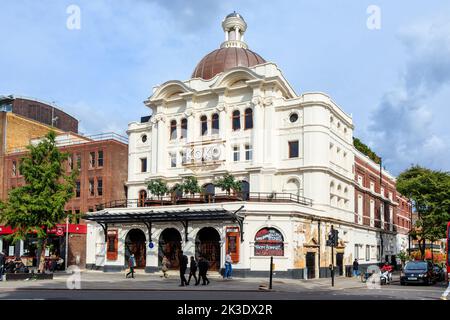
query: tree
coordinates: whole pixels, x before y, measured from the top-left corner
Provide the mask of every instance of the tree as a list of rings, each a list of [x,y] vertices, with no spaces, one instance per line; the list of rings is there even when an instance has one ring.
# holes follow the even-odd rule
[[[397,180],[397,190],[411,200],[418,218],[414,228],[410,234],[414,238],[418,241],[420,253],[423,259],[425,256],[425,246],[427,240],[433,242],[439,239],[445,238],[446,229],[446,225],[450,218],[450,174],[447,172],[436,171],[418,166],[414,166],[401,173]]]
[[[199,193],[203,192],[203,189],[199,186],[197,178],[193,176],[189,176],[184,179],[182,184],[179,187],[184,193],[194,195],[195,193]]]
[[[22,240],[30,233],[36,233],[39,240],[41,252],[39,262],[39,271],[44,272],[45,256],[45,249],[47,245],[47,230],[52,228],[65,219],[67,215],[64,209],[65,205],[74,195],[75,182],[78,172],[74,171],[69,175],[65,175],[64,162],[68,158],[68,154],[60,152],[56,146],[56,135],[55,131],[50,131],[39,144],[26,146],[30,153],[20,161],[19,169],[25,180],[26,185],[14,189],[9,192],[9,198],[6,203],[1,203],[0,212],[0,219],[2,223],[10,226],[14,231],[12,235],[13,241]]]
[[[170,191],[169,190],[166,183],[161,179],[154,179],[149,182],[147,187],[151,194],[160,198],[160,199],[166,194]]]
[[[376,163],[379,164],[381,163],[381,158],[374,152],[365,144],[360,140],[358,138],[354,137],[353,139],[353,143],[356,149],[362,153],[367,156]]]
[[[227,172],[228,173],[225,173],[223,177],[218,180],[215,184],[217,187],[221,188],[222,191],[226,191],[227,195],[230,195],[231,189],[235,192],[240,192],[242,188],[241,182],[237,181],[236,181],[234,176]]]

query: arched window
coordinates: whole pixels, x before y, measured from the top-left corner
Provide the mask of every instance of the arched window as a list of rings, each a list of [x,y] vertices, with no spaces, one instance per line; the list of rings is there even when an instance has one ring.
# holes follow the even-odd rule
[[[235,110],[232,114],[232,128],[234,131],[239,130],[240,130],[241,126],[240,121],[240,112],[239,110]]]
[[[252,129],[253,127],[253,110],[251,108],[247,108],[245,111],[245,129]]]
[[[203,136],[207,134],[207,118],[205,115],[200,118],[201,124],[201,135]]]
[[[177,138],[177,124],[176,120],[172,120],[170,124],[170,139],[172,140]]]
[[[145,202],[147,198],[147,192],[145,190],[141,190],[140,192],[139,190],[139,196],[138,205],[139,207],[143,207],[145,204]]]
[[[214,134],[218,134],[219,132],[219,114],[216,113],[212,115],[212,133]]]
[[[284,256],[284,240],[281,232],[274,228],[263,228],[257,232],[255,237],[254,254],[256,256]]]
[[[180,138],[187,138],[188,123],[186,118],[183,118],[181,121],[181,133]]]

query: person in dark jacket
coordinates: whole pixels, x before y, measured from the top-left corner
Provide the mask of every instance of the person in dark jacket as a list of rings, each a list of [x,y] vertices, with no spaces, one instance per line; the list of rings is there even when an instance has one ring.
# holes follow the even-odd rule
[[[356,258],[353,263],[353,276],[357,277],[359,274],[359,264]]]
[[[196,284],[197,286],[202,278],[203,282],[202,285],[209,285],[210,282],[208,278],[207,277],[207,272],[209,268],[209,264],[208,260],[201,256],[199,258],[198,268],[199,270],[199,276],[198,280]]]
[[[179,255],[179,260],[180,274],[180,278],[181,282],[180,286],[184,286],[188,284],[188,283],[185,277],[185,273],[187,268],[188,263],[189,263],[188,259],[186,255],[184,255],[182,250],[180,250]]]
[[[190,265],[190,270],[189,277],[187,283],[188,286],[189,284],[191,279],[193,276],[196,284],[198,280],[196,275],[197,269],[197,262],[195,260],[194,256],[191,256]]]
[[[129,271],[126,275],[126,278],[129,278],[130,273],[131,274],[131,278],[135,279],[134,278],[134,269],[136,266],[136,261],[133,252],[129,258],[128,264],[129,266]]]

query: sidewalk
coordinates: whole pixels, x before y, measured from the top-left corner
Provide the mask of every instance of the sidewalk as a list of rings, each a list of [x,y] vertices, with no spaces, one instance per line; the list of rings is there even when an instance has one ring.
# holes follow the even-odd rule
[[[179,287],[180,282],[178,273],[172,271],[168,279],[164,279],[158,274],[147,274],[139,272],[135,274],[135,279],[125,279],[125,272],[111,273],[105,273],[101,271],[82,271],[80,275],[81,279],[80,285],[82,290],[111,290],[134,291],[200,291],[260,291],[260,285],[268,286],[268,278],[234,278],[230,280],[224,280],[217,272],[207,276],[211,281],[210,285],[205,286],[201,285],[197,286],[193,285],[195,279],[191,279],[191,285],[184,287]],[[331,279],[327,278],[307,280],[281,279],[277,278],[273,278],[273,291],[286,292],[302,292],[308,290],[340,290],[354,288],[364,288],[365,284],[360,282],[359,279],[339,277],[335,279],[335,286],[331,288]],[[0,282],[0,291],[31,290],[67,290],[67,281],[75,280],[76,276],[63,273],[56,273],[53,280],[37,280]]]

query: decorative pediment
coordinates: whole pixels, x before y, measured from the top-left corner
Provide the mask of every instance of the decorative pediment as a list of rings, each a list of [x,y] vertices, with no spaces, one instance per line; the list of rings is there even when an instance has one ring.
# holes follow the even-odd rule
[[[317,240],[313,237],[303,246],[308,247],[318,247],[319,245]]]

